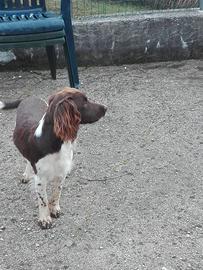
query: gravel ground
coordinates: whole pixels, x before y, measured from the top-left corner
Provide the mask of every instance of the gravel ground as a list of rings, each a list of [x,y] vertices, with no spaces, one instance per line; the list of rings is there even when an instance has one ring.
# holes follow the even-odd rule
[[[37,224],[38,211],[34,192],[31,184],[21,184],[21,177],[26,164],[12,143],[12,133],[15,122],[16,111],[0,111],[0,206],[0,270],[10,269],[37,270],[112,270],[203,270],[203,214],[202,149],[203,139],[201,135],[202,113],[203,60],[192,60],[191,61],[159,63],[124,66],[80,68],[81,88],[91,98],[108,106],[107,114],[102,120],[92,125],[81,127],[75,157],[75,164],[72,172],[65,182],[61,200],[62,216],[54,221],[53,229],[41,230]],[[57,89],[68,84],[66,70],[58,70],[58,80],[52,82],[48,71],[30,71],[1,72],[0,100],[12,100],[30,95],[35,95],[46,98]]]

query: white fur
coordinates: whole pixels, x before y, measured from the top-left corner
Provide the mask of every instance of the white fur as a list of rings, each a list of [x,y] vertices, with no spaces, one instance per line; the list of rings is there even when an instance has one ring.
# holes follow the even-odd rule
[[[35,134],[34,135],[39,138],[40,136],[41,138],[43,126],[44,122],[44,119],[46,114],[44,114],[42,118],[39,122],[39,124],[36,130],[35,129]]]
[[[39,160],[36,164],[37,171],[39,176],[42,177],[46,177],[46,178],[51,180],[52,177],[52,179],[56,176],[60,176],[64,177],[71,171],[73,155],[73,146],[71,142],[70,141],[68,142],[64,142],[61,147],[60,151],[53,154],[50,154]]]
[[[34,176],[34,172],[32,167],[29,161],[27,159],[27,163],[26,168],[23,174],[23,177],[22,182],[25,183],[29,182],[29,180],[31,180]]]
[[[37,174],[35,178],[35,185],[36,191],[38,195],[39,207],[39,219],[42,225],[42,226],[46,226],[52,223],[51,222],[50,211],[54,215],[59,214],[60,210],[59,201],[63,182],[67,174],[70,173],[72,167],[73,153],[73,149],[74,145],[70,141],[62,144],[61,150],[58,153],[50,154],[39,160],[36,164]],[[51,199],[48,201],[46,190],[46,186],[49,181],[53,181],[53,191]]]
[[[0,109],[2,109],[6,106],[5,105],[4,103],[0,101]]]

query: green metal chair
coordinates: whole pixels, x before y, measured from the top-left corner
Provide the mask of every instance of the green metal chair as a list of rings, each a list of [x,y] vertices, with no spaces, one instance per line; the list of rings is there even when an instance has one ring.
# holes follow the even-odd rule
[[[61,14],[59,15],[46,10],[46,4],[45,0],[0,0],[0,49],[22,48],[37,47],[46,47],[46,50],[49,62],[52,78],[56,80],[56,63],[55,44],[63,44],[65,57],[66,59],[69,76],[70,86],[75,88],[79,88],[79,82],[77,65],[76,60],[72,26],[70,7],[70,0],[61,0]]]

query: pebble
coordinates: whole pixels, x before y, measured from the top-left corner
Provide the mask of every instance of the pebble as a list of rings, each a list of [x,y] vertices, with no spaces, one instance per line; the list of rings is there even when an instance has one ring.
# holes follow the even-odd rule
[[[73,246],[74,244],[74,242],[70,239],[66,241],[66,246],[69,247]]]
[[[5,226],[1,226],[0,228],[0,232],[4,231],[6,228]]]

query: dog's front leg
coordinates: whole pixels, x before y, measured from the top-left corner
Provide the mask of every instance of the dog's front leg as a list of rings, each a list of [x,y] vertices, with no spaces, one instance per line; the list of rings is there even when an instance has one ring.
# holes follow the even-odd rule
[[[27,164],[25,170],[23,174],[22,183],[28,183],[34,176],[34,172],[32,167],[29,161],[27,159]]]
[[[46,190],[47,179],[42,177],[39,177],[37,174],[35,177],[35,187],[38,198],[39,212],[39,225],[40,225],[42,229],[47,229],[51,227],[52,223],[52,221],[50,215]]]
[[[49,206],[50,212],[52,217],[58,218],[60,215],[60,211],[61,213],[59,202],[61,194],[63,179],[64,181],[64,177],[60,176],[58,176],[53,179],[53,184],[52,195],[49,201]]]

